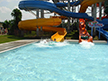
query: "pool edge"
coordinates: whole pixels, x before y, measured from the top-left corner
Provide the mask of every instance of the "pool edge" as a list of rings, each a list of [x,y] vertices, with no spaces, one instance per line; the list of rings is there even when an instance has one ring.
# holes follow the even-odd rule
[[[1,47],[5,44],[6,46],[6,43],[8,47],[8,44],[20,42],[24,43],[22,44],[23,45],[14,46],[10,48],[6,49],[1,50],[3,51],[0,50],[0,54],[1,53],[11,50],[24,46],[32,43],[40,41],[42,39],[23,39],[25,40],[20,40],[11,42],[5,43],[0,44],[0,48]],[[94,40],[93,43],[106,43],[107,45],[107,41],[103,40]],[[67,40],[67,39],[64,41],[73,42],[78,42],[78,40],[73,40],[75,39],[69,40],[71,39]],[[27,42],[25,43],[23,42]],[[43,38],[43,40],[44,40],[44,39]]]

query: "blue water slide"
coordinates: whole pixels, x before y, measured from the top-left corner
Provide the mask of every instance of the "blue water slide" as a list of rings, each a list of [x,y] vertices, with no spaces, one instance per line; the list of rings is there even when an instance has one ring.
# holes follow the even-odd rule
[[[102,29],[97,28],[97,31],[101,33],[107,40],[108,43],[108,32],[104,30],[101,28]]]
[[[100,22],[104,24],[104,27],[101,27],[105,30],[108,30],[108,19],[104,19]]]
[[[59,2],[54,4],[58,7],[65,7],[69,4],[67,3],[63,3]],[[74,2],[70,2],[71,7],[72,6],[76,6],[80,4],[82,2],[80,1],[76,1]]]
[[[33,1],[29,0],[31,1],[27,0],[25,1],[20,1],[19,6],[20,9],[23,10],[31,10],[42,9],[47,10],[58,13],[60,15],[62,15],[68,17],[77,18],[81,18],[85,19],[94,20],[94,18],[89,16],[85,13],[77,13],[66,11],[59,9],[58,9],[56,5],[52,3],[43,1],[37,1],[33,0],[35,1],[31,0]]]
[[[108,32],[105,30],[108,30],[108,19],[104,19],[101,21],[97,19],[98,22],[104,24],[104,27],[99,28],[101,29],[97,28],[97,31],[101,33],[107,40],[108,42]]]

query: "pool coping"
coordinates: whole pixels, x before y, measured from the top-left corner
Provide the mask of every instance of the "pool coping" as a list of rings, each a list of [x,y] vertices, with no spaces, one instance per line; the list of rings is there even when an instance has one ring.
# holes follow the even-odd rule
[[[107,41],[103,40],[93,40],[93,43],[107,43]],[[75,42],[79,42],[79,40],[73,40],[75,39],[70,40],[70,38],[68,41],[68,39],[65,41]]]
[[[0,53],[1,53],[14,49],[27,45],[31,43],[37,42],[41,40],[42,39],[23,39],[25,40],[21,40],[9,42],[0,44]],[[94,40],[93,43],[107,43],[107,41],[103,40]],[[78,42],[80,40],[76,40],[72,39],[73,40],[66,40],[64,41],[73,42]],[[44,40],[44,39],[43,38],[43,40]]]
[[[1,53],[14,49],[27,45],[31,43],[37,42],[41,40],[38,39],[23,39],[25,40],[21,40],[9,42],[0,44],[0,53]]]

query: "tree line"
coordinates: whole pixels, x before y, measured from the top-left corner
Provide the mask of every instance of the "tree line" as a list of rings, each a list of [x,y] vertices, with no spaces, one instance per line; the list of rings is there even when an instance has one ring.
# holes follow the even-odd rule
[[[8,33],[9,35],[13,35],[22,36],[21,31],[22,30],[19,30],[18,26],[18,22],[21,21],[22,17],[22,14],[20,10],[16,8],[17,9],[14,9],[11,13],[11,17],[12,15],[13,19],[8,21],[9,20],[5,20],[3,24],[3,27],[8,29]]]

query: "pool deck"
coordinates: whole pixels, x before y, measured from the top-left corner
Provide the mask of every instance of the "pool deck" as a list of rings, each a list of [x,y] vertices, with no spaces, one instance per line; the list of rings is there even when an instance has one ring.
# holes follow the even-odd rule
[[[0,53],[10,50],[23,46],[31,43],[40,41],[40,39],[28,39],[24,40],[21,40],[10,42],[0,44]],[[92,42],[97,43],[108,43],[106,41],[102,40],[97,40],[99,41],[95,40]],[[78,40],[65,40],[67,41],[74,42],[78,42]]]
[[[10,42],[0,44],[0,53],[13,49],[26,45],[30,43],[36,42],[40,40],[36,39],[27,39],[25,40],[21,40]]]

